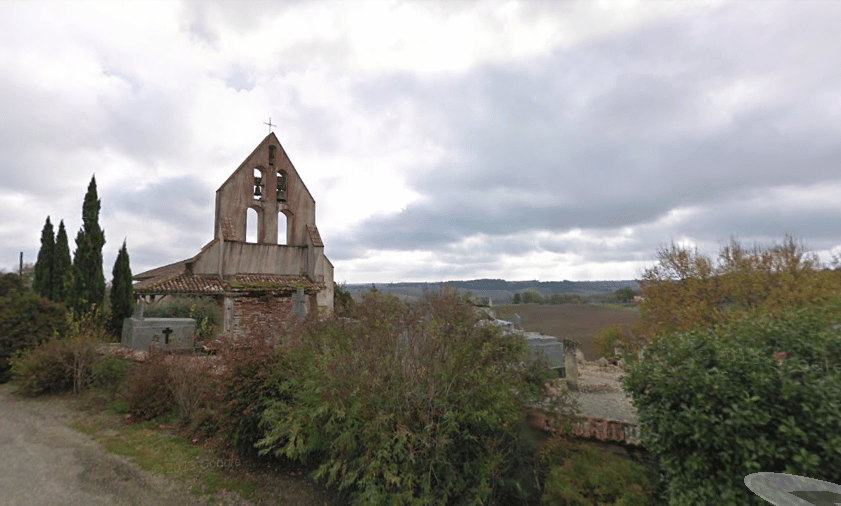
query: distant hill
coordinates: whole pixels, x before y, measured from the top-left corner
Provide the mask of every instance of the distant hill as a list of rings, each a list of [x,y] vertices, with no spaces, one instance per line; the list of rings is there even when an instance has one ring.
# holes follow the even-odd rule
[[[439,290],[445,285],[455,288],[462,292],[470,292],[479,298],[486,297],[497,303],[503,303],[511,301],[515,293],[521,293],[527,290],[533,290],[544,295],[559,294],[577,294],[584,297],[595,297],[611,293],[621,288],[629,287],[638,292],[640,286],[636,280],[582,281],[547,281],[543,282],[535,280],[525,281],[508,281],[500,279],[479,279],[464,281],[418,282],[412,282],[373,284],[379,291],[392,294],[404,299],[413,299],[422,295],[424,290]],[[353,295],[367,291],[373,286],[369,284],[348,284],[344,287]]]

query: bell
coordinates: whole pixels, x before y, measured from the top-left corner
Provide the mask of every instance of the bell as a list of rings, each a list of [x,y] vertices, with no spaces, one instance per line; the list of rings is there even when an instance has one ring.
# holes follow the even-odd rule
[[[261,189],[261,185],[257,185],[255,186],[254,195],[256,197],[260,197],[262,196]]]

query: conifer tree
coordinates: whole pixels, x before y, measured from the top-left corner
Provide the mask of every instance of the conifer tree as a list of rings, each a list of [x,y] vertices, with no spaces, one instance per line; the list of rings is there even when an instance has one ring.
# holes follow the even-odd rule
[[[35,272],[33,286],[36,293],[48,299],[52,299],[53,273],[53,262],[55,246],[55,239],[53,231],[53,227],[48,216],[42,230],[41,245],[35,266]]]
[[[70,292],[71,292],[73,279],[72,274],[72,265],[67,234],[62,219],[57,233],[53,259],[53,284],[52,293],[54,302],[67,303]]]
[[[92,178],[83,202],[82,215],[83,224],[76,237],[76,248],[73,261],[73,289],[71,295],[71,305],[77,313],[82,314],[88,311],[93,307],[102,308],[105,292],[105,281],[103,271],[102,249],[105,242],[104,232],[98,222],[101,203],[97,195],[95,177]]]
[[[113,278],[112,278],[110,294],[111,310],[111,316],[109,322],[109,330],[113,335],[117,336],[121,334],[124,319],[132,315],[134,307],[134,297],[132,281],[132,277],[126,243],[125,240],[119,252],[112,271]]]

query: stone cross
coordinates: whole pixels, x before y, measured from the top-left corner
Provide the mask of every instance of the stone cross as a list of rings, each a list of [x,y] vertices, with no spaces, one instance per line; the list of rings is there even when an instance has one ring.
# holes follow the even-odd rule
[[[169,345],[169,341],[170,333],[171,335],[174,331],[171,328],[167,327],[161,332],[164,334],[165,338],[165,344]]]
[[[303,288],[298,288],[296,293],[292,296],[293,304],[293,308],[292,313],[297,316],[303,318],[306,316],[307,309],[306,306],[307,298]]]

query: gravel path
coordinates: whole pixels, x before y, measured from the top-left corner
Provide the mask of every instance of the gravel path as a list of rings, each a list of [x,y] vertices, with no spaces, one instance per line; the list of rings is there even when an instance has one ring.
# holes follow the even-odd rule
[[[52,397],[44,399],[22,399],[12,394],[13,385],[0,385],[0,463],[0,504],[14,506],[36,506],[51,505],[66,506],[129,505],[134,506],[173,505],[186,506],[202,504],[180,486],[139,468],[128,460],[108,453],[87,436],[71,429],[66,425],[75,413],[63,399]]]
[[[639,424],[636,409],[631,403],[630,397],[622,389],[619,381],[623,373],[619,368],[614,366],[600,367],[593,363],[578,364],[580,392],[576,394],[580,405],[582,416],[627,422]]]

